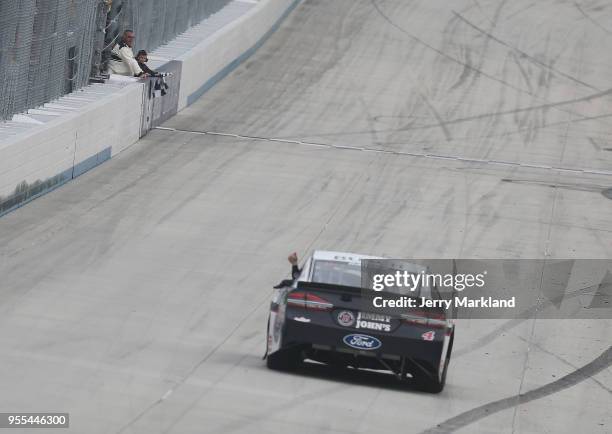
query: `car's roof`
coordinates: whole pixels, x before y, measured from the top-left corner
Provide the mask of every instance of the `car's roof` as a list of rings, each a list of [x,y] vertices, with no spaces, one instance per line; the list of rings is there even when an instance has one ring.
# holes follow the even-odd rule
[[[332,260],[346,262],[359,262],[363,259],[386,259],[379,256],[373,256],[355,253],[347,252],[329,251],[319,250],[315,250],[312,255],[314,260]]]
[[[352,263],[359,263],[363,260],[368,259],[388,259],[390,260],[389,267],[390,269],[405,270],[412,273],[424,272],[428,269],[424,266],[413,263],[406,260],[399,260],[395,261],[383,257],[379,256],[374,256],[348,252],[331,251],[319,250],[315,250],[312,255],[312,260],[319,260],[336,261]]]

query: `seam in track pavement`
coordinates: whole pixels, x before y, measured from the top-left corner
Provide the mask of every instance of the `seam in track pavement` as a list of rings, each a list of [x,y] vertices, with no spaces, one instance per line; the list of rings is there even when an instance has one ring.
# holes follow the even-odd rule
[[[124,433],[140,420],[147,414],[156,407],[161,404],[167,399],[191,377],[197,370],[201,366],[221,348],[242,326],[246,321],[270,299],[270,295],[269,293],[256,304],[254,308],[245,315],[231,331],[227,336],[226,336],[208,352],[180,379],[176,382],[174,386],[169,389],[158,399],[146,407],[138,414],[122,426],[117,432],[117,434]]]
[[[253,136],[231,133],[211,131],[203,131],[189,130],[165,127],[155,127],[156,130],[202,135],[220,136],[246,140],[252,140],[274,142],[296,145],[335,149],[378,153],[420,158],[457,161],[462,162],[494,165],[533,169],[581,174],[612,176],[612,171],[595,169],[580,169],[568,167],[554,166],[539,164],[521,163],[503,160],[480,159],[455,155],[451,155],[424,153],[392,150],[388,150],[377,148],[345,145],[341,145],[285,139],[269,137]]]
[[[528,368],[529,360],[531,353],[531,348],[534,339],[537,316],[539,309],[536,308],[534,317],[532,319],[531,328],[529,332],[529,337],[527,340],[527,345],[523,367],[521,375],[521,380],[518,389],[518,394],[515,396],[520,396],[524,385],[526,375]],[[542,298],[541,298],[544,275],[544,267],[541,272],[537,303],[536,306],[540,305]],[[512,433],[516,433],[516,422],[519,406],[518,403],[514,407],[512,421]],[[554,213],[557,195],[558,191],[555,189],[552,208]],[[549,237],[550,235],[550,229],[553,225],[549,224]],[[545,248],[548,249],[548,244]],[[544,255],[547,255],[546,251]]]

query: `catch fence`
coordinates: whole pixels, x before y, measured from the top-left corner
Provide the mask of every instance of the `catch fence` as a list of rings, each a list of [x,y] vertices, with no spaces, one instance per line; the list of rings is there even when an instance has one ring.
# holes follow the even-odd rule
[[[144,49],[151,51],[219,10],[232,0],[0,0],[0,89],[0,119],[9,119],[15,114],[34,108],[86,85],[92,80],[99,81],[103,78],[110,51],[125,29],[134,30],[136,35],[134,50]]]

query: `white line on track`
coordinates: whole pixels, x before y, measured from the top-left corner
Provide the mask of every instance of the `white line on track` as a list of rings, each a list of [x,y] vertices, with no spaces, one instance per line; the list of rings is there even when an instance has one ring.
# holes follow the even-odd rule
[[[260,137],[213,131],[197,131],[163,127],[155,127],[154,129],[165,131],[180,132],[191,134],[204,135],[221,136],[247,140],[253,140],[275,142],[305,146],[310,146],[346,150],[399,155],[420,158],[448,160],[471,163],[501,165],[527,168],[532,169],[589,174],[593,175],[612,176],[612,171],[601,170],[597,169],[584,169],[558,166],[554,166],[498,160],[490,160],[458,156],[432,154],[413,152],[389,150],[376,148],[309,142],[289,139]]]

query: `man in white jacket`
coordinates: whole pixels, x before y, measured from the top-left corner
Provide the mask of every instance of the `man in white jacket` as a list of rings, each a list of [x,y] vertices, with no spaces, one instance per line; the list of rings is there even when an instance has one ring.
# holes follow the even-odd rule
[[[115,74],[134,77],[146,76],[139,66],[134,56],[132,49],[135,36],[133,30],[125,30],[119,43],[114,46],[111,52],[111,58],[109,62],[109,68],[112,73]]]

